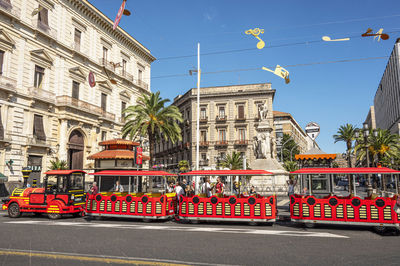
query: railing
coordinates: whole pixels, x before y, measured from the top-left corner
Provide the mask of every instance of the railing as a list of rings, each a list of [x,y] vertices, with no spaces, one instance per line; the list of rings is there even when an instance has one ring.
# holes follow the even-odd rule
[[[99,58],[99,64],[103,66],[107,69],[111,71],[114,71],[115,70],[113,64],[105,58]]]
[[[217,146],[227,146],[228,145],[228,141],[224,140],[222,141],[216,141],[215,144]]]
[[[53,103],[55,103],[55,100],[56,94],[52,92],[34,87],[31,87],[28,89],[29,93],[29,94],[32,98],[41,100]]]
[[[204,147],[208,147],[209,145],[209,141],[200,141],[199,144],[199,146]]]
[[[147,90],[148,88],[148,84],[142,80],[140,79],[135,79],[134,82],[136,85],[142,88]]]
[[[223,115],[225,116],[216,116],[216,121],[219,122],[226,122],[227,118],[227,116]]]
[[[206,123],[208,121],[208,117],[206,116],[204,117],[200,117],[200,122],[202,123]]]
[[[135,81],[134,80],[133,75],[122,69],[120,72],[120,75],[127,80],[131,82]]]
[[[71,45],[72,49],[78,52],[81,52],[81,44],[74,42],[72,42]]]
[[[28,145],[33,146],[50,146],[48,142],[49,141],[38,139],[37,136],[33,135],[29,135],[31,136],[28,136]]]
[[[187,149],[189,149],[191,145],[190,142],[185,142],[184,147]]]
[[[33,26],[38,30],[46,34],[55,39],[57,39],[57,30],[56,30],[48,25],[40,21],[36,18],[35,17],[32,21]]]
[[[14,16],[20,19],[21,11],[19,8],[15,7],[11,4],[4,0],[0,0],[0,10],[2,10],[6,12],[7,14],[11,14],[10,13]]]
[[[112,114],[105,111],[100,107],[86,102],[78,99],[73,98],[69,96],[63,95],[65,96],[60,96],[56,97],[57,105],[60,106],[73,107],[86,112],[98,115],[107,119],[113,120],[114,122],[115,118],[115,114]]]
[[[233,144],[238,145],[248,145],[248,142],[250,141],[246,140],[235,140],[235,143]]]
[[[0,75],[0,88],[9,91],[16,92],[17,82],[16,80],[6,77],[2,75]]]
[[[245,116],[241,117],[242,116],[236,116],[235,119],[237,121],[245,121],[246,120]]]
[[[205,160],[199,160],[199,165],[202,166],[208,166],[209,164],[209,160],[207,159]]]

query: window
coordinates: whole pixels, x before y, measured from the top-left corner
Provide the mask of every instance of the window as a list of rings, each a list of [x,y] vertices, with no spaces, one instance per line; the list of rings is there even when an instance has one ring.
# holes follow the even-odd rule
[[[245,141],[246,139],[246,129],[244,128],[239,128],[238,131],[238,137],[240,141]]]
[[[4,140],[4,128],[2,124],[1,109],[1,105],[0,108],[0,140]]]
[[[44,131],[43,120],[43,116],[34,114],[34,118],[33,131],[33,136],[38,140],[46,141],[46,136]]]
[[[124,59],[122,59],[122,74],[125,75],[126,75],[126,73],[127,61]]]
[[[207,140],[207,131],[203,130],[201,131],[200,132],[200,141],[202,142],[206,142]]]
[[[206,107],[201,107],[200,112],[200,119],[205,120],[203,119],[207,119],[206,111],[207,111]]]
[[[49,23],[48,22],[48,10],[45,8],[41,6],[39,6],[40,12],[39,10],[38,17],[38,27],[43,26],[47,28],[48,28]]]
[[[81,40],[81,31],[79,31],[79,30],[75,28],[74,40],[75,48],[75,49],[79,51],[80,50]]]
[[[104,61],[107,61],[108,55],[108,49],[107,48],[103,46],[103,59],[103,63],[106,63]]]
[[[218,111],[219,115],[219,118],[225,118],[225,106],[219,106],[219,113]]]
[[[3,73],[3,66],[4,56],[5,52],[1,50],[0,51],[0,75],[4,74]]]
[[[69,189],[72,190],[83,190],[84,186],[83,182],[83,178],[82,173],[75,173],[70,176],[70,180]]]
[[[42,88],[42,84],[45,72],[44,73],[45,69],[39,66],[35,65],[34,83],[34,87],[37,88]]]
[[[74,81],[72,83],[72,98],[75,99],[79,99],[79,88],[80,84],[78,82]]]
[[[125,118],[125,114],[123,112],[126,108],[126,102],[123,102],[122,100],[121,105],[121,117],[123,122]]]
[[[201,153],[201,160],[205,162],[206,160],[207,162],[207,154],[205,153]]]
[[[107,94],[103,93],[101,95],[101,107],[103,111],[106,111],[107,101]]]
[[[240,105],[236,106],[238,107],[238,117],[239,119],[243,119],[245,118],[244,109],[244,105]]]
[[[107,132],[106,131],[102,131],[101,134],[101,140],[104,141],[106,140],[107,136]]]
[[[280,131],[276,132],[276,138],[283,138],[283,132],[278,132]]]
[[[142,78],[143,72],[140,68],[138,71],[138,80],[141,81],[142,81]]]
[[[219,141],[221,142],[225,142],[226,140],[226,129],[220,129],[219,132]]]

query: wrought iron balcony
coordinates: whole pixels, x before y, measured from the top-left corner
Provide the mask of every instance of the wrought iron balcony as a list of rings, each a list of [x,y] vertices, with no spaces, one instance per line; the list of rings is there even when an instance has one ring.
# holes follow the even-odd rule
[[[235,140],[235,143],[233,143],[237,146],[244,146],[248,145],[249,141],[247,140]]]
[[[200,147],[208,147],[209,145],[209,141],[200,141],[199,144]]]
[[[241,117],[242,116],[237,116],[236,115],[235,120],[239,122],[247,120],[246,119],[246,117],[245,116]]]
[[[140,79],[135,79],[134,81],[135,85],[136,85],[143,89],[148,90],[148,84],[142,80]]]
[[[227,116],[226,115],[222,116],[218,116],[217,114],[216,118],[216,122],[226,122],[227,120]]]
[[[8,92],[14,93],[16,92],[17,82],[16,80],[6,77],[2,75],[0,75],[0,89],[4,90]]]
[[[217,141],[215,142],[215,146],[220,146],[221,147],[228,146],[228,141],[224,140],[222,141]]]
[[[36,18],[35,17],[32,21],[33,26],[39,31],[53,38],[53,39],[57,39],[57,30],[44,23]]]
[[[185,142],[184,145],[185,150],[186,149],[190,149],[191,145],[190,142]]]
[[[49,147],[51,146],[48,140],[38,139],[37,136],[33,135],[29,135],[28,138],[27,144],[30,146],[45,147]]]
[[[35,99],[53,104],[55,104],[55,102],[56,94],[52,92],[34,87],[31,87],[27,90],[29,91],[29,95],[34,99]]]
[[[129,73],[125,70],[121,69],[120,74],[123,78],[130,82],[133,82],[134,80],[133,75]]]
[[[114,68],[114,64],[113,66],[112,62],[109,61],[105,58],[99,58],[99,63],[100,65],[105,67],[108,70],[113,71],[115,70]]]
[[[208,166],[209,164],[209,160],[207,159],[205,160],[199,160],[199,166]]]
[[[200,123],[207,123],[208,119],[208,117],[206,116],[201,117],[200,115]]]

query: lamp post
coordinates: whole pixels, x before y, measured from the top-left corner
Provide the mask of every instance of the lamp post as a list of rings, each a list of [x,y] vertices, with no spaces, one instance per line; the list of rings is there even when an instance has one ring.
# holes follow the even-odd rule
[[[291,136],[289,139],[282,144],[281,149],[281,163],[283,163],[283,155],[284,145],[292,139]]]

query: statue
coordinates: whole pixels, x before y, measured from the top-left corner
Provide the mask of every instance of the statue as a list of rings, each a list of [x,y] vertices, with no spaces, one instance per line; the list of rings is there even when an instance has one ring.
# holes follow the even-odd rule
[[[268,107],[266,103],[265,103],[261,105],[260,104],[258,108],[260,120],[261,122],[266,121],[268,112]]]
[[[254,154],[257,159],[260,157],[260,143],[257,137],[258,136],[254,136],[253,139],[253,148]]]

